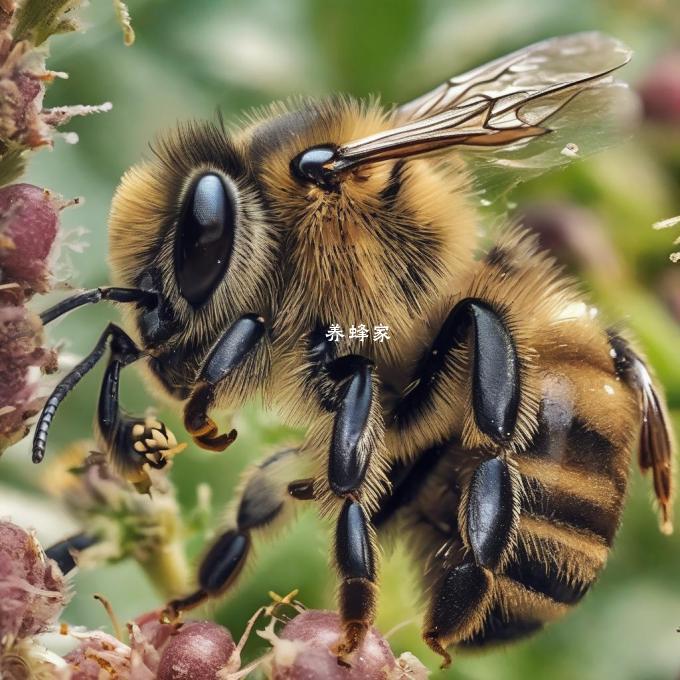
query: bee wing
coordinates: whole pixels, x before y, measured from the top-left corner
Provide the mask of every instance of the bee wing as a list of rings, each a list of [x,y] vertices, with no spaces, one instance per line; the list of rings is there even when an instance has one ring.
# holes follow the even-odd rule
[[[612,136],[607,129],[620,129],[621,125],[612,126],[612,121],[623,118],[629,122],[636,101],[625,85],[614,80],[612,73],[630,60],[631,51],[614,38],[597,33],[580,33],[539,42],[447,81],[430,92],[402,106],[395,111],[394,128],[341,145],[330,170],[341,171],[357,165],[442,150],[454,146],[469,149],[469,158],[487,178],[487,186],[510,171],[531,174],[602,148]]]
[[[609,337],[618,374],[636,393],[641,421],[638,458],[640,468],[643,473],[652,472],[653,488],[660,512],[660,527],[663,533],[669,534],[673,531],[672,518],[673,482],[674,442],[664,399],[662,393],[656,384],[644,359],[632,348],[628,342],[615,333],[611,332]]]
[[[671,503],[672,495],[672,469],[673,447],[668,418],[663,400],[655,386],[647,368],[640,358],[634,355],[633,368],[635,372],[642,420],[639,447],[639,464],[643,474],[651,469],[654,490],[661,514],[661,528],[664,533],[672,533]]]
[[[545,40],[526,47],[451,79],[424,95],[400,107],[397,111],[397,119],[402,122],[420,120],[480,101],[491,102],[491,118],[497,117],[494,108],[511,114],[502,123],[503,127],[523,125],[523,108],[528,112],[535,100],[601,79],[627,63],[631,57],[631,51],[618,40],[598,32],[585,32]],[[537,112],[537,122],[544,118],[543,113]]]

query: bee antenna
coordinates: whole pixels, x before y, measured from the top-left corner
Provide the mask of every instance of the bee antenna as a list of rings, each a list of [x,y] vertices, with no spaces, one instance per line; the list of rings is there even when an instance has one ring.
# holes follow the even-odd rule
[[[135,303],[147,308],[153,308],[159,305],[159,297],[157,293],[151,291],[133,288],[99,287],[93,289],[74,294],[44,311],[40,315],[40,320],[44,325],[74,309],[87,304],[94,304],[103,300],[121,303]]]

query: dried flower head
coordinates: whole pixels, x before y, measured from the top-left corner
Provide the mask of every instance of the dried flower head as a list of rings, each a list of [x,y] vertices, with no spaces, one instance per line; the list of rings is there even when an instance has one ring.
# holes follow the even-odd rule
[[[101,536],[102,540],[81,556],[87,561],[89,554],[98,564],[101,559],[116,560],[129,555],[143,561],[161,545],[177,538],[179,511],[173,489],[162,472],[154,475],[150,492],[143,494],[114,471],[103,453],[92,451],[93,442],[81,441],[72,445],[50,465],[45,474],[45,489],[60,498],[77,519],[92,532]]]
[[[42,329],[39,319],[29,310],[22,305],[3,304],[0,290],[0,453],[12,444],[25,436],[28,432],[27,419],[37,413],[42,405],[43,399],[38,392],[38,379],[41,374],[53,372],[56,368],[56,353],[44,347]]]
[[[8,521],[1,521],[0,526],[0,639],[5,646],[17,639],[30,637],[48,630],[59,615],[69,596],[66,582],[63,575],[55,563],[47,558],[42,548],[33,534]]]
[[[15,297],[20,292],[23,298],[28,298],[35,292],[46,292],[51,288],[49,279],[51,256],[59,225],[59,212],[73,202],[67,202],[51,192],[29,184],[17,184],[0,188],[0,284],[13,284],[20,289],[14,292]]]

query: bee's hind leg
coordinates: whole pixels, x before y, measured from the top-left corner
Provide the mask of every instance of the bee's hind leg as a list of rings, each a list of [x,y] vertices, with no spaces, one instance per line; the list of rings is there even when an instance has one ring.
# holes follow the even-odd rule
[[[462,480],[463,488],[457,522],[460,533],[461,549],[452,560],[446,551],[440,556],[433,556],[434,563],[429,575],[432,582],[429,605],[425,619],[423,637],[431,649],[444,657],[444,668],[450,664],[451,658],[446,649],[450,644],[455,644],[479,631],[493,602],[495,579],[501,565],[510,555],[517,534],[520,506],[519,481],[504,456],[482,459],[468,480]]]
[[[474,437],[484,445],[460,451],[458,455],[470,457],[458,482],[461,491],[456,520],[457,531],[444,546],[435,543],[424,558],[431,566],[426,575],[429,587],[429,606],[426,614],[423,636],[428,645],[444,658],[444,666],[449,665],[451,658],[446,648],[468,638],[479,631],[494,600],[496,575],[510,555],[517,535],[520,511],[521,483],[510,461],[511,443],[515,435],[520,401],[521,367],[511,329],[503,314],[487,301],[471,297],[459,301],[450,311],[428,351],[420,362],[416,387],[403,398],[392,415],[398,432],[422,426],[418,419],[427,418],[427,409],[437,408],[439,394],[461,390],[470,390],[470,402],[474,426],[481,435]],[[457,372],[463,379],[457,384],[450,378],[457,373],[451,370],[452,357],[466,345],[470,371]],[[453,518],[447,518],[447,524],[453,523]]]
[[[193,593],[169,602],[163,614],[164,621],[176,622],[182,612],[200,605],[210,598],[220,596],[232,587],[251,554],[252,534],[276,529],[293,518],[297,499],[310,497],[293,493],[301,487],[299,483],[288,484],[295,474],[291,470],[298,458],[298,449],[290,448],[275,453],[247,472],[235,513],[234,524],[220,534],[202,558],[198,571],[197,588]]]
[[[254,314],[247,314],[235,321],[225,332],[211,351],[200,373],[198,383],[185,406],[184,423],[187,431],[193,438],[195,443],[202,448],[214,451],[224,451],[236,438],[236,430],[220,435],[217,425],[208,415],[215,398],[215,391],[219,382],[228,377],[232,370],[237,367],[258,344],[264,334],[265,326],[263,318]]]

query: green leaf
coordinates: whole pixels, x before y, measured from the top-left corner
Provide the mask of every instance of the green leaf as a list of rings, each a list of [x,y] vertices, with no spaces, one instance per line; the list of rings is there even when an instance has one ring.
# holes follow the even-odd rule
[[[43,43],[53,34],[74,31],[79,25],[70,17],[63,16],[80,5],[80,0],[24,0],[16,14],[16,21],[13,33],[16,41],[23,40],[29,40],[37,46]]]
[[[0,158],[0,186],[4,186],[16,180],[25,172],[26,160],[23,149],[16,147],[10,147]]]

